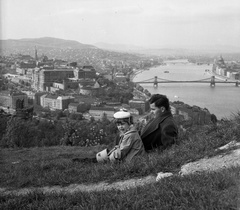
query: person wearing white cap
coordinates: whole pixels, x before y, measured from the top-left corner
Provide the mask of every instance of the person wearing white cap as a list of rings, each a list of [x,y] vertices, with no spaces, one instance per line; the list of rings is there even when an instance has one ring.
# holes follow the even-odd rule
[[[85,162],[118,162],[118,161],[129,162],[136,156],[145,154],[145,151],[143,143],[139,134],[137,130],[133,124],[133,119],[130,113],[123,109],[114,114],[114,119],[118,129],[120,133],[120,139],[118,145],[115,146],[112,150],[108,151],[108,149],[105,149],[97,153],[95,157],[91,158],[76,158],[72,159],[72,161]]]
[[[112,162],[120,161],[129,162],[137,155],[142,155],[146,152],[145,151],[141,138],[137,130],[133,124],[133,119],[130,113],[125,110],[120,110],[114,114],[114,119],[120,133],[120,139],[119,144],[114,147],[110,152],[106,149],[100,152],[96,155],[96,158],[98,162],[106,161],[110,160]]]

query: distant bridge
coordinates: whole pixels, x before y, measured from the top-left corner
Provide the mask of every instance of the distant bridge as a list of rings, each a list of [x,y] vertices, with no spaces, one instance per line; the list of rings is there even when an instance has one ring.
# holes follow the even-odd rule
[[[191,80],[193,81],[187,80],[182,81],[174,80],[169,80],[161,78],[159,78],[156,76],[153,78],[151,78],[146,80],[135,82],[137,84],[148,84],[152,83],[155,87],[157,87],[159,83],[207,83],[211,85],[209,86],[215,86],[216,83],[227,84],[232,83],[230,84],[235,84],[236,87],[240,86],[239,85],[239,81],[225,81],[218,79],[215,78],[215,76],[212,76],[208,78],[197,80]]]

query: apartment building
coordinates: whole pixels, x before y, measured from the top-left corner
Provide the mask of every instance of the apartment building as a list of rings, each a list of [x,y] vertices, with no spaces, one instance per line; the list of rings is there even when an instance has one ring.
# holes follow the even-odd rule
[[[130,100],[129,103],[130,108],[134,108],[138,110],[140,115],[141,114],[142,114],[149,110],[150,106],[148,101],[143,100],[139,99],[132,99],[134,100]]]
[[[2,91],[0,93],[0,106],[2,106],[6,108],[9,108],[15,110],[19,108],[23,108],[28,107],[28,98],[27,94],[20,92]]]
[[[33,74],[33,88],[37,90],[44,91],[49,91],[54,82],[61,81],[61,82],[65,79],[74,77],[73,70],[72,68],[65,68],[61,69],[36,69]]]
[[[74,97],[70,96],[61,96],[50,94],[45,94],[40,97],[40,105],[43,107],[49,108],[51,110],[63,110],[68,109],[68,105],[73,102],[74,102]]]
[[[113,114],[115,113],[115,109],[111,107],[91,107],[89,111],[89,114],[97,120],[102,119],[102,118],[104,115],[110,120],[114,119],[113,118]]]
[[[96,73],[95,69],[91,66],[83,66],[81,69],[77,68],[70,67],[64,68],[51,69],[37,68],[34,69],[32,77],[33,81],[32,86],[35,90],[44,91],[50,91],[54,84],[58,83],[62,83],[62,85],[65,79],[66,84],[70,85],[73,84],[73,81],[71,82],[66,81],[72,79],[76,81],[83,79],[95,79],[96,77]]]

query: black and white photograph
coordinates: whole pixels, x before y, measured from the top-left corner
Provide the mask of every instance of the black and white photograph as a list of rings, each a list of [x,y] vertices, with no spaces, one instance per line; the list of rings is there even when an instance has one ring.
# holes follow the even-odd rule
[[[114,209],[209,210],[213,209],[240,210],[240,0],[0,0],[0,209]]]

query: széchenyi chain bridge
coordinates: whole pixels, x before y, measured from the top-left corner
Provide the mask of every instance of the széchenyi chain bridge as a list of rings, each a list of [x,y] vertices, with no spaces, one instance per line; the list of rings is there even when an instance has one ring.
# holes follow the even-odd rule
[[[214,76],[212,76],[208,78],[197,80],[180,80],[182,81],[175,80],[171,80],[160,78],[159,79],[156,75],[155,77],[141,81],[134,82],[134,83],[139,84],[148,84],[152,83],[153,85],[153,86],[157,87],[159,85],[157,84],[166,83],[207,83],[211,85],[209,86],[215,86],[216,83],[227,84],[231,83],[236,85],[234,86],[238,87],[239,85],[239,81],[237,80],[238,81],[227,80],[219,79]]]

